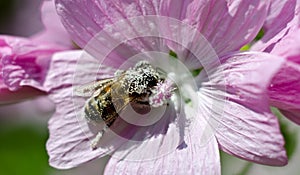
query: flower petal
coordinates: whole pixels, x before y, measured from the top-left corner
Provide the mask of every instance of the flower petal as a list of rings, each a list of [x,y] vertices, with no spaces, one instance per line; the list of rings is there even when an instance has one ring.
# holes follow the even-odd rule
[[[142,15],[153,15],[157,13],[159,1],[150,1],[150,2],[143,0],[133,2],[131,1],[116,1],[112,2],[107,0],[103,1],[95,0],[91,1],[87,0],[82,1],[56,0],[56,7],[64,25],[70,34],[73,40],[82,48],[95,57],[98,57],[101,62],[103,62],[102,57],[106,59],[105,65],[113,66],[117,68],[125,61],[137,54],[146,51],[161,51],[163,46],[157,32],[161,29],[157,27],[156,21],[138,18]],[[124,20],[129,18],[135,18],[130,21]],[[166,51],[168,54],[169,50]]]
[[[43,92],[37,89],[30,87],[22,87],[22,88],[18,90],[13,92],[9,90],[7,86],[0,80],[0,105],[3,104],[8,104],[18,102],[26,99],[35,97],[37,96],[46,95],[45,92]],[[0,78],[1,80],[1,76]]]
[[[190,123],[188,132],[184,132],[184,141],[174,149],[175,148],[163,149],[164,145],[174,142],[171,137],[168,139],[166,135],[158,136],[142,142],[136,146],[131,151],[127,149],[126,153],[122,153],[116,152],[109,161],[104,172],[110,174],[198,174],[196,173],[205,174],[210,174],[215,175],[220,174],[220,166],[219,153],[215,137],[213,137],[205,143],[203,143],[199,136],[203,135],[203,123],[198,121]],[[149,157],[147,160],[143,155],[147,154],[154,155],[159,147],[164,151],[162,155],[158,157]],[[166,132],[174,132],[172,128],[175,126],[170,125]],[[119,155],[126,155],[126,159]],[[181,123],[185,121],[179,121],[179,125]],[[126,149],[121,147],[120,150]],[[167,115],[174,115],[170,113]],[[197,115],[194,113],[190,115]],[[183,128],[177,128],[180,130]],[[161,128],[167,127],[165,126]]]
[[[300,6],[299,1],[289,0],[285,1],[274,1],[271,8],[268,19],[265,24],[265,28],[267,28],[265,35],[262,39],[251,48],[253,50],[263,50],[271,53],[277,55],[287,58],[288,60],[281,69],[276,75],[273,79],[271,84],[269,88],[270,98],[272,106],[279,108],[287,117],[298,124],[299,124],[299,116],[295,111],[299,110],[299,86],[300,56],[300,34],[299,21],[300,17],[299,14]]]
[[[299,119],[300,121],[300,118],[295,111],[300,110],[300,75],[299,77],[300,71],[300,65],[296,63],[289,61],[287,61],[280,70],[275,76],[272,80],[272,82],[269,88],[270,99],[271,101],[271,105],[278,108],[282,110],[284,114],[288,114],[288,116],[287,117],[299,124],[300,124]]]
[[[108,131],[103,134],[96,150],[92,150],[90,140],[94,138],[97,133],[94,130],[82,116],[81,113],[86,100],[82,98],[73,95],[72,86],[82,85],[82,83],[89,82],[98,78],[112,77],[115,70],[108,68],[101,67],[97,73],[99,66],[98,60],[90,57],[84,57],[83,52],[73,52],[63,52],[54,55],[52,59],[45,85],[50,93],[50,98],[53,100],[57,107],[56,112],[49,122],[50,137],[47,144],[47,148],[50,158],[50,164],[55,167],[64,169],[74,167],[85,162],[98,158],[115,151],[126,142],[135,135],[134,139],[143,139],[149,134],[144,132],[139,132],[140,134],[136,135],[137,128],[143,131],[153,131],[164,132],[164,127],[156,129],[151,126],[147,127],[139,127],[133,126],[124,121],[119,117],[113,124]],[[175,137],[170,137],[175,141],[166,143],[167,146],[175,142],[177,143]],[[160,123],[166,123],[163,119]],[[161,134],[155,132],[152,134]],[[154,119],[147,117],[151,120]],[[96,129],[101,129],[100,127]]]
[[[88,0],[55,0],[58,14],[60,15],[63,23],[66,28],[71,35],[73,39],[80,47],[84,48],[88,41],[89,41],[106,26],[114,23],[120,20],[141,15],[153,15],[157,14],[158,8],[159,3],[160,5],[160,0],[155,0],[147,1],[143,0],[135,1],[121,0],[113,1],[103,0],[105,1],[95,0],[92,1]]]
[[[283,0],[285,1],[277,0],[272,0],[270,3],[270,7],[269,9],[267,18],[264,24],[264,29],[269,33],[274,33],[274,34],[283,29],[287,24],[289,22],[292,20],[295,14],[296,0]]]
[[[250,110],[244,106],[232,102],[228,103],[228,107],[224,109],[224,120],[221,125],[217,130],[217,134],[216,136],[220,145],[220,149],[228,153],[249,161],[267,165],[282,166],[287,164],[287,160],[286,153],[284,147],[284,140],[280,132],[278,122],[275,116],[268,111],[264,113],[262,112],[255,112]]]
[[[279,129],[279,125],[276,117],[270,112],[267,90],[267,88],[272,78],[285,61],[279,57],[263,53],[249,52],[251,53],[244,53],[229,55],[224,59],[226,60],[216,71],[212,72],[210,80],[204,83],[200,91],[200,95],[211,101],[218,101],[223,100],[224,104],[218,111],[212,110],[211,113],[220,113],[221,118],[214,118],[218,124],[216,130],[216,136],[222,150],[228,153],[244,159],[258,163],[270,165],[276,165],[278,166],[287,164],[287,159],[284,147],[284,141]],[[228,99],[226,102],[222,99]],[[209,108],[214,109],[214,106]]]
[[[220,169],[219,154],[216,141],[212,140],[204,147],[199,148],[196,144],[194,145],[190,145],[185,148],[177,150],[163,157],[154,160],[142,161],[138,162],[134,161],[128,161],[120,160],[116,158],[112,157],[108,163],[105,170],[105,174],[141,174],[185,174],[205,174],[216,175],[220,174]]]
[[[61,22],[58,15],[57,15],[54,1],[50,0],[52,1],[44,1],[42,5],[41,10],[42,20],[45,27],[44,31],[41,32],[31,37],[35,42],[44,43],[51,43],[59,45],[60,47],[64,47],[67,49],[75,48],[70,37]]]
[[[256,35],[261,27],[266,16],[269,5],[269,1],[250,1],[242,0],[233,2],[229,1],[221,0],[210,1],[210,4],[206,1],[183,1],[173,0],[165,1],[155,0],[147,1],[141,0],[132,2],[128,1],[101,1],[97,0],[91,1],[83,0],[85,1],[56,0],[56,5],[58,13],[61,17],[63,23],[76,43],[83,48],[88,42],[106,26],[118,21],[122,19],[126,19],[142,15],[161,15],[176,18],[184,21],[188,21],[192,26],[196,26],[198,29],[212,45],[218,55],[222,55],[229,51],[237,50],[244,45],[250,42]]]
[[[151,60],[151,54],[148,52],[159,52],[169,57],[170,51],[171,50],[177,54],[178,58],[186,64],[189,68],[196,69],[201,67],[200,61],[196,57],[206,58],[206,61],[213,57],[217,58],[216,54],[209,44],[196,29],[180,21],[160,16],[139,16],[117,22],[112,25],[108,25],[100,32],[96,34],[91,40],[87,42],[84,48],[90,54],[97,58],[105,65],[112,66],[117,68],[126,61],[132,58],[136,58],[143,53],[145,56],[144,60],[148,59]],[[169,49],[170,45],[165,43],[166,40],[173,44],[171,49]]]
[[[50,93],[49,97],[52,99],[56,106],[56,112],[50,120],[49,123],[49,127],[50,135],[47,144],[47,150],[50,157],[50,165],[57,168],[64,169],[71,168],[83,163],[103,156],[107,154],[105,148],[101,149],[93,150],[90,145],[90,140],[94,138],[95,133],[92,132],[86,120],[81,115],[81,111],[86,100],[73,94],[73,86],[75,87],[87,81],[95,80],[97,78],[106,78],[113,73],[110,68],[105,68],[99,69],[100,73],[97,72],[99,64],[88,57],[81,63],[79,58],[83,58],[84,53],[81,51],[70,51],[68,52],[63,52],[55,54],[52,58],[48,76],[46,77],[45,86]],[[76,73],[79,73],[78,78]]]
[[[27,98],[34,97],[39,95],[43,95],[44,93],[39,90],[29,87],[23,87],[17,91],[11,92],[13,91],[10,91],[8,86],[5,83],[3,77],[2,64],[1,62],[0,67],[0,104],[6,104],[16,102]],[[11,53],[11,49],[9,43],[6,42],[9,41],[14,42],[12,41],[18,42],[12,38],[3,36],[1,37],[0,38],[0,61],[2,62],[2,59],[3,55],[6,55]]]
[[[297,9],[296,4],[296,0],[287,0],[283,1],[279,0],[272,0],[271,3],[267,18],[263,26],[264,34],[263,38],[256,43],[251,47],[251,50],[253,50],[271,52],[273,49],[274,45],[278,42],[288,34],[290,29],[296,27],[297,23],[298,23],[299,17],[297,14],[299,13],[299,6]]]
[[[38,89],[44,91],[43,84],[45,76],[46,75],[51,55],[56,52],[62,49],[51,45],[41,45],[34,43],[30,40],[24,39],[24,38],[5,36],[0,36],[0,47],[1,65],[3,82],[5,83],[9,90],[14,91],[18,90],[23,86],[30,86]]]
[[[291,29],[288,34],[281,38],[279,42],[277,42],[273,49],[270,53],[285,57],[290,61],[300,64],[300,43],[299,45],[300,39],[300,27],[297,27],[299,28],[293,30]]]
[[[231,51],[237,51],[244,45],[253,40],[262,26],[269,7],[269,1],[261,1],[257,0],[253,1],[241,0],[234,1],[224,0],[193,0],[181,2],[181,3],[176,0],[165,1],[162,14],[182,20],[186,20],[190,25],[197,27],[200,32],[211,44],[219,56],[221,56]],[[184,6],[179,6],[182,2]]]

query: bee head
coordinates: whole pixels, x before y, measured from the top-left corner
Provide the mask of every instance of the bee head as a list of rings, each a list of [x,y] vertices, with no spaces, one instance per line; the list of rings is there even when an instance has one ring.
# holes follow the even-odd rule
[[[146,61],[140,61],[133,68],[126,71],[125,74],[123,85],[124,89],[126,90],[128,94],[132,94],[134,93],[141,94],[146,93],[146,92],[157,84],[160,78],[160,76],[158,72],[154,69],[152,65]]]

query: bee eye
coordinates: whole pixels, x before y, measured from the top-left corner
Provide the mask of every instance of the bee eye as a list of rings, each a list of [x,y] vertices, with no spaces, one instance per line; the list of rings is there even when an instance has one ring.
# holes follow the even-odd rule
[[[152,76],[153,77],[148,77],[147,80],[148,84],[146,85],[150,88],[156,86],[158,82],[156,78]]]

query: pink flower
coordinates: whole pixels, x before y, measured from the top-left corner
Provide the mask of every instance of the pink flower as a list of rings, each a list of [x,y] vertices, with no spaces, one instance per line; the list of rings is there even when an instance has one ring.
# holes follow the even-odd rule
[[[283,139],[280,133],[277,118],[270,112],[267,90],[269,83],[284,62],[283,58],[260,52],[237,52],[244,44],[251,42],[262,26],[269,7],[269,1],[225,1],[221,0],[201,1],[160,1],[156,0],[131,2],[127,1],[67,0],[56,0],[56,6],[63,23],[75,42],[86,51],[64,52],[57,54],[52,58],[48,76],[46,77],[45,86],[51,92],[50,97],[56,104],[56,112],[49,122],[50,135],[47,145],[51,165],[57,168],[71,168],[91,160],[102,157],[107,154],[112,154],[104,172],[108,174],[150,174],[220,174],[219,148],[228,153],[247,160],[268,165],[285,165],[287,161]],[[142,125],[155,119],[157,114],[141,121],[133,115],[122,115],[106,130],[100,130],[106,128],[103,122],[94,126],[89,123],[82,116],[86,99],[74,94],[73,89],[93,80],[113,77],[117,69],[137,71],[134,67],[141,60],[147,60],[153,67],[162,68],[162,84],[155,84],[157,88],[151,89],[158,106],[157,110],[165,107],[166,112],[150,125]],[[173,81],[175,89],[164,83],[169,80]],[[96,149],[91,148],[91,142],[98,144]],[[190,75],[190,71],[194,73],[195,79]],[[99,141],[95,142],[94,138],[99,136]],[[163,91],[167,93],[160,96]],[[136,79],[137,74],[133,73]]]
[[[33,36],[29,39],[20,37],[2,35],[0,38],[0,93],[1,98],[0,99],[1,103],[9,103],[14,102],[39,95],[44,95],[47,90],[43,87],[44,79],[45,78],[51,57],[54,53],[72,48],[71,41],[55,13],[54,2],[48,1],[43,3],[42,14],[46,27],[45,31],[40,34]],[[55,21],[50,22],[50,18]]]
[[[299,14],[300,6],[300,2],[295,0],[278,1],[273,1],[269,13],[268,17],[264,25],[265,33],[264,37],[253,46],[252,50],[259,50],[269,52],[281,56],[286,57],[287,61],[273,79],[270,85],[269,90],[271,105],[280,109],[281,112],[288,118],[298,124],[300,124],[300,75],[300,25],[300,18]],[[283,19],[279,17],[283,15]]]
[[[24,38],[16,37],[4,36],[0,36],[0,60],[1,62],[0,67],[1,73],[0,78],[1,90],[0,88],[1,98],[1,103],[5,103],[12,102],[20,100],[38,95],[42,95],[45,90],[43,87],[43,83],[47,68],[49,66],[49,62],[51,55],[55,52],[62,50],[56,47],[46,46],[34,44],[33,42]]]

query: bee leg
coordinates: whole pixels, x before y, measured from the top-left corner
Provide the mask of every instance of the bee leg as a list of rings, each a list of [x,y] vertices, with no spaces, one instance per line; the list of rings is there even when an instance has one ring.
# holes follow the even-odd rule
[[[105,133],[108,128],[108,127],[106,124],[105,126],[102,130],[98,132],[95,138],[93,139],[91,143],[91,147],[93,150],[97,149],[97,146],[104,133]]]

